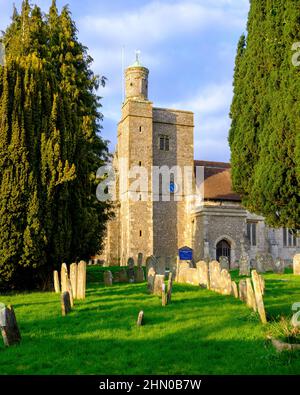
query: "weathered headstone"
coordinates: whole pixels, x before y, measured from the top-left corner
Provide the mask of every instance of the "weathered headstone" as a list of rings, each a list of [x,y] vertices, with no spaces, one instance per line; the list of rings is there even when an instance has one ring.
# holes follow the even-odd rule
[[[154,268],[155,267],[150,267],[149,272],[148,270],[147,283],[148,291],[151,293],[155,292],[154,291],[154,284],[155,280],[156,272]]]
[[[265,292],[265,279],[260,275],[258,275],[259,280],[261,288],[262,295],[264,296]]]
[[[232,281],[230,273],[225,269],[224,268],[221,272],[220,285],[220,290],[221,294],[226,295],[231,295],[232,285]]]
[[[293,261],[293,271],[294,275],[300,275],[300,254],[298,254],[294,256]]]
[[[78,265],[77,274],[77,299],[81,300],[85,299],[86,289],[86,262],[84,261],[80,261]]]
[[[285,268],[284,260],[278,257],[278,258],[275,259],[274,264],[274,272],[277,274],[284,274]]]
[[[76,263],[74,263],[70,265],[70,279],[72,288],[73,296],[74,299],[77,299],[77,280],[78,268]]]
[[[132,283],[134,282],[134,267],[135,265],[134,260],[133,258],[129,258],[128,261],[128,272],[129,282]]]
[[[70,299],[70,304],[72,308],[74,305],[74,300],[72,287],[70,279],[67,279],[67,292],[69,293]]]
[[[235,297],[237,299],[239,298],[239,294],[237,285],[235,281],[232,281],[231,290],[231,295]]]
[[[162,285],[162,293],[161,291],[162,299],[162,306],[166,306],[167,302],[166,288],[164,282]]]
[[[204,261],[201,261],[196,264],[196,266],[198,271],[199,283],[201,287],[209,289],[209,272],[208,263]]]
[[[265,310],[264,306],[263,297],[261,289],[261,282],[259,278],[259,276],[256,270],[253,270],[251,274],[252,275],[252,279],[254,290],[255,298],[258,312],[260,316],[262,323],[266,323],[267,322]]]
[[[21,340],[21,337],[16,318],[14,311],[13,306],[9,306],[5,307],[4,305],[0,305],[0,326],[1,332],[5,346],[9,347],[10,346],[17,344],[19,344]]]
[[[104,285],[107,287],[113,286],[112,285],[113,279],[112,272],[110,271],[105,271],[103,274],[104,281]]]
[[[144,311],[140,311],[139,316],[138,314],[137,326],[141,326],[143,325],[144,317]]]
[[[126,268],[121,268],[120,272],[119,273],[119,282],[122,283],[128,283],[128,276]]]
[[[213,261],[209,263],[209,273],[210,285],[210,289],[214,291],[219,292],[220,288],[221,271],[220,264],[218,261]]]
[[[160,275],[156,274],[154,280],[154,285],[153,294],[161,297],[162,293],[162,287],[164,283],[165,277],[164,275]]]
[[[156,265],[157,261],[155,257],[153,255],[149,257],[146,260],[146,281],[148,278],[148,273],[151,268],[153,268],[156,272]]]
[[[159,275],[165,275],[166,267],[166,258],[164,257],[158,257],[157,260],[156,270]]]
[[[255,258],[256,264],[256,269],[258,273],[265,273],[266,269],[265,271],[264,262],[265,262],[264,258],[264,254],[260,253],[257,253]]]
[[[173,282],[173,275],[171,271],[169,274],[167,289],[167,303],[168,305],[171,301],[172,294]]]
[[[53,275],[54,279],[54,287],[55,293],[60,293],[60,289],[59,276],[58,271],[54,271]]]
[[[221,268],[221,270],[224,269],[226,269],[228,272],[230,268],[229,261],[229,260],[227,256],[221,256],[219,259],[220,264]]]
[[[62,316],[65,316],[71,312],[71,309],[70,296],[69,292],[66,291],[62,293],[61,298],[61,302]]]
[[[239,275],[242,276],[249,276],[250,274],[250,258],[248,254],[243,250],[241,254],[240,260]]]
[[[246,280],[240,280],[239,285],[239,297],[241,301],[246,302],[247,302],[247,284]]]
[[[246,286],[247,297],[246,301],[249,308],[250,307],[256,312],[257,310],[256,301],[254,293],[252,286],[251,279],[247,277],[246,282],[247,283]]]
[[[61,291],[62,293],[66,291],[67,289],[67,285],[68,271],[66,263],[63,263],[61,266]]]
[[[138,255],[137,261],[137,265],[138,267],[142,267],[143,263],[143,255],[144,254],[140,253]]]
[[[137,283],[141,283],[145,281],[144,271],[142,266],[138,266],[136,269],[135,274],[135,282]]]

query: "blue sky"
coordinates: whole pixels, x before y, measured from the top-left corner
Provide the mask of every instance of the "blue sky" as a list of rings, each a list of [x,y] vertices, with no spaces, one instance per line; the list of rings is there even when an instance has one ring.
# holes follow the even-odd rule
[[[190,110],[195,113],[195,159],[222,161],[229,161],[230,155],[227,138],[230,125],[229,112],[232,96],[232,81],[237,43],[240,36],[245,31],[249,6],[249,0],[84,0],[57,0],[58,9],[68,3],[79,31],[79,40],[89,48],[89,52],[94,59],[93,69],[98,74],[106,76],[108,80],[106,87],[98,89],[102,99],[104,119],[102,136],[111,141],[110,146],[111,150],[115,148],[117,122],[119,121],[122,98],[122,47],[125,46],[125,65],[129,65],[134,61],[136,48],[141,51],[141,62],[150,69],[149,84],[149,98],[155,106]],[[4,30],[10,20],[13,2],[19,8],[22,0],[0,0],[0,30]],[[47,12],[52,0],[31,0],[43,9]]]

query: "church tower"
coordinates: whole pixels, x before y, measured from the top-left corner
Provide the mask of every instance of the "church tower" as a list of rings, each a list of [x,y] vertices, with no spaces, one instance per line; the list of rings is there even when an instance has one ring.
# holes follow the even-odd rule
[[[148,99],[148,80],[149,70],[142,66],[137,55],[136,62],[125,70],[125,100],[122,107],[122,115],[121,120],[118,126],[118,146],[117,150],[119,167],[120,191],[120,256],[122,264],[126,264],[128,257],[132,257],[136,258],[139,252],[143,252],[144,256],[150,256],[153,252],[152,202],[152,175],[151,170],[153,153],[152,148],[153,123],[152,120],[152,104]],[[145,186],[137,189],[131,187],[135,178],[139,177],[138,173],[141,168],[146,169],[146,179],[144,182]],[[135,171],[134,179],[129,178],[128,174],[130,170]]]
[[[145,263],[146,257],[153,255],[159,257],[176,259],[179,248],[185,245],[191,245],[190,215],[184,185],[174,185],[171,180],[166,182],[170,190],[170,199],[166,200],[161,185],[157,188],[157,177],[154,177],[154,168],[159,169],[166,167],[171,169],[178,165],[184,174],[185,165],[194,170],[193,131],[195,126],[192,112],[159,108],[155,108],[148,98],[148,82],[149,70],[142,66],[137,55],[136,62],[125,70],[125,98],[122,108],[121,120],[118,125],[118,142],[114,160],[114,165],[117,171],[118,203],[116,207],[116,217],[108,225],[105,256],[108,264],[113,265],[117,264],[126,265],[129,257],[133,257],[136,261],[139,252],[143,253]],[[139,179],[143,182],[135,183]]]

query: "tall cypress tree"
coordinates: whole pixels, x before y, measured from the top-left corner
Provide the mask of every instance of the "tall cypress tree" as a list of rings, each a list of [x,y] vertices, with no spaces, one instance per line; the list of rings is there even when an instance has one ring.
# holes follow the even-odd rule
[[[300,12],[294,0],[283,2],[279,0],[271,0],[264,2],[252,0],[248,21],[248,35],[245,43],[239,44],[234,81],[234,96],[231,109],[232,124],[229,136],[231,151],[232,173],[234,189],[241,194],[243,203],[250,211],[263,215],[269,225],[276,227],[284,226],[296,229],[300,227],[300,199],[299,168],[296,161],[299,156],[299,144],[297,147],[299,116],[296,110],[299,92],[299,70],[294,67],[291,60],[292,56],[291,49],[293,42],[299,41],[299,24]]]
[[[31,8],[27,0],[24,0],[20,16],[15,10],[12,22],[5,34],[6,59],[5,66],[0,68],[0,137],[3,147],[0,156],[0,225],[2,230],[0,234],[0,286],[14,287],[39,285],[62,261],[71,261],[78,257],[84,258],[99,251],[103,232],[109,215],[109,206],[96,201],[95,173],[107,156],[107,146],[99,134],[101,127],[100,99],[95,93],[100,79],[92,73],[90,66],[92,61],[83,45],[78,42],[75,25],[71,18],[69,10],[65,7],[60,16],[54,0],[48,15],[44,16],[38,7]]]

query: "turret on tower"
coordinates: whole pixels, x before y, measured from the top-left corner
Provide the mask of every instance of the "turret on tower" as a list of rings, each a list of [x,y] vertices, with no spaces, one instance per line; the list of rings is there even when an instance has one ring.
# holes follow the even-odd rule
[[[141,65],[139,57],[139,53],[137,50],[136,55],[136,62],[132,65],[127,68],[125,72],[125,97],[126,99],[148,100],[148,80],[149,70]]]

